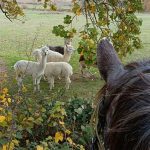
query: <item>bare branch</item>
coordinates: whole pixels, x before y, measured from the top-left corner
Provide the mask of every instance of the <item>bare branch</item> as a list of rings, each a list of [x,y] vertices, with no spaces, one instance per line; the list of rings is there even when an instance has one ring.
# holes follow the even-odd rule
[[[2,14],[3,12],[5,16],[12,22],[11,18],[9,16],[8,12],[3,10],[2,5],[0,3],[0,8],[2,12]]]

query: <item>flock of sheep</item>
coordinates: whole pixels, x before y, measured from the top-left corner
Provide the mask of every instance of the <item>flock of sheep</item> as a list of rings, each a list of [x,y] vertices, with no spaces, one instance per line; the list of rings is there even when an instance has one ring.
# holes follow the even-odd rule
[[[17,61],[14,66],[14,69],[16,73],[16,78],[19,89],[19,91],[21,91],[23,87],[23,79],[25,75],[31,75],[33,79],[34,91],[40,91],[40,81],[42,77],[43,76],[47,78],[49,84],[49,88],[51,91],[54,87],[54,82],[55,78],[65,77],[66,87],[66,89],[69,89],[69,86],[71,82],[70,78],[73,73],[73,71],[72,66],[68,63],[74,50],[74,49],[71,43],[71,39],[65,39],[65,42],[64,47],[56,46],[57,47],[47,46],[43,46],[42,48],[34,50],[33,53],[32,53],[36,60],[37,61],[33,61],[21,60]]]

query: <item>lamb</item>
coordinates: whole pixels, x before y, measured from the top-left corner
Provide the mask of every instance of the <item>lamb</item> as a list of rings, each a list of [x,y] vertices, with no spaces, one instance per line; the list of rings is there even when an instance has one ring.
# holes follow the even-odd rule
[[[47,62],[69,62],[72,54],[74,50],[72,46],[73,45],[65,45],[64,48],[64,55],[61,54],[57,52],[50,50],[48,51]],[[38,49],[34,50],[32,54],[35,58],[38,62],[39,61],[41,60],[41,49]]]
[[[16,73],[16,77],[17,83],[19,87],[19,91],[21,91],[23,84],[22,80],[25,75],[31,75],[33,79],[34,91],[40,91],[40,82],[41,78],[44,74],[44,71],[46,67],[47,58],[48,50],[49,50],[48,47],[45,46],[41,48],[41,57],[42,57],[40,62],[38,62],[23,60],[17,61],[14,66],[14,69]]]
[[[54,87],[54,81],[55,77],[63,77],[65,78],[66,86],[65,85],[66,89],[70,89],[69,88],[71,82],[70,78],[73,73],[73,70],[71,65],[65,62],[48,62],[46,65],[46,66],[44,73],[45,77],[46,75],[49,84],[49,88],[51,91]]]

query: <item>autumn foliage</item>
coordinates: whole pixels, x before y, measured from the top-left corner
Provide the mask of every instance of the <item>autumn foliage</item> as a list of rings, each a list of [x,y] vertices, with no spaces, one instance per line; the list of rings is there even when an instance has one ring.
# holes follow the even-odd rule
[[[72,0],[72,4],[73,2],[72,11],[74,15],[71,16],[67,15],[64,19],[64,25],[62,25],[54,26],[53,31],[53,32],[56,36],[65,37],[74,37],[75,33],[79,32],[80,39],[78,47],[78,52],[84,54],[85,59],[87,64],[92,64],[96,59],[96,46],[98,41],[104,37],[109,37],[112,41],[116,50],[121,58],[126,56],[128,53],[132,53],[135,49],[137,49],[141,47],[141,41],[139,37],[138,37],[140,33],[140,27],[142,23],[142,21],[141,20],[137,18],[135,13],[141,10],[142,8],[141,0],[134,0],[130,1],[124,0],[126,1],[114,0],[101,1],[97,0],[96,1],[92,0],[86,0],[81,2],[80,0]],[[84,15],[85,19],[85,24],[80,31],[77,32],[77,29],[74,28],[73,25],[74,18],[79,17]],[[70,25],[69,27],[67,26]]]
[[[22,95],[14,94],[13,96],[9,95],[9,92],[7,88],[2,88],[0,92],[0,149],[4,150],[35,149],[39,150],[52,149],[67,149],[84,150],[89,143],[91,139],[93,133],[92,128],[89,123],[92,112],[91,102],[82,99],[74,98],[65,103],[56,98],[61,93],[57,92],[52,98],[47,99],[41,96],[40,99],[34,100],[29,96],[26,96],[26,90],[23,91]],[[39,95],[36,96],[39,98]]]

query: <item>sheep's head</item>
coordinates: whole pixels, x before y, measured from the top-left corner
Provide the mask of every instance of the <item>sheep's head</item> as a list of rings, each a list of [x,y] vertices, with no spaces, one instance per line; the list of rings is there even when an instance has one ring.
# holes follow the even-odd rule
[[[64,40],[64,44],[67,45],[71,45],[72,43],[72,38],[65,38]]]
[[[32,53],[33,56],[39,56],[41,52],[40,49],[35,49]]]
[[[67,53],[71,53],[75,50],[72,45],[70,45],[66,44],[65,47],[65,49]]]
[[[40,61],[41,59],[41,49],[35,49],[32,53],[32,57],[33,55],[36,61]]]
[[[41,54],[46,56],[48,54],[49,48],[47,46],[43,46],[41,49]]]

